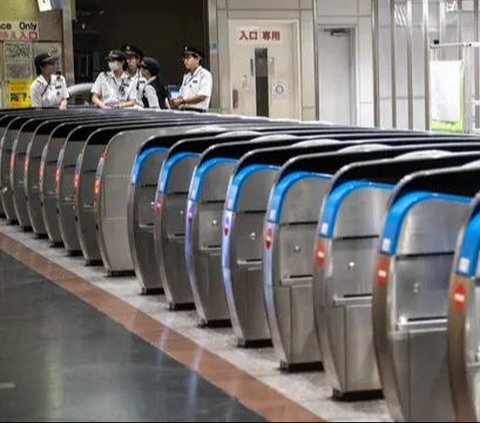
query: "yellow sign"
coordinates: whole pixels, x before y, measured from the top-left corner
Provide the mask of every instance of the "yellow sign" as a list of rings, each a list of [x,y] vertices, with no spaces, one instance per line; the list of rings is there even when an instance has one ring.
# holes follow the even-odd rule
[[[27,108],[31,107],[30,86],[33,81],[31,80],[8,80],[8,107],[13,108]]]

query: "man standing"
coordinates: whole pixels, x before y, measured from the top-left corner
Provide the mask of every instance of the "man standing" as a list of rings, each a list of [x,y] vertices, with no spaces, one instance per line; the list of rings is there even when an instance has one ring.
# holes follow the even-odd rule
[[[35,65],[37,77],[31,86],[30,91],[32,102],[32,107],[42,108],[43,107],[53,107],[61,109],[66,109],[69,95],[65,79],[63,76],[55,75],[55,65],[57,58],[47,53],[42,53],[35,57]]]
[[[178,97],[172,101],[172,105],[182,110],[204,112],[208,111],[212,94],[213,84],[213,79],[211,73],[200,65],[203,57],[201,52],[195,48],[186,46],[183,53],[185,67],[188,72],[184,77],[180,92]]]
[[[123,52],[119,51],[111,51],[106,59],[108,63],[110,71],[101,73],[96,80],[92,89],[92,103],[96,106],[103,109],[116,109],[134,107],[136,104],[136,92],[130,90],[130,79],[124,71],[125,59]]]
[[[131,79],[130,90],[136,92],[137,106],[143,107],[142,96],[143,91],[147,81],[142,76],[140,68],[140,64],[144,57],[144,53],[138,48],[134,46],[130,45],[123,45],[121,49],[125,55],[126,59],[127,67],[126,71]]]

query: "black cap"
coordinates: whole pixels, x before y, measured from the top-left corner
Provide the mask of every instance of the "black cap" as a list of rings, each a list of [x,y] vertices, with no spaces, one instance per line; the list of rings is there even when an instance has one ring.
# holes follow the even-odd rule
[[[141,59],[145,56],[144,55],[143,51],[138,48],[134,46],[130,45],[126,44],[128,45],[124,45],[121,47],[122,53],[123,51],[126,56],[136,56]]]
[[[45,65],[46,64],[55,63],[58,58],[48,53],[41,53],[36,56],[34,60],[35,66],[37,70],[39,70],[41,66]]]
[[[160,71],[160,67],[158,62],[156,59],[149,57],[145,57],[140,65],[140,67],[147,69],[152,75],[152,76],[156,76],[158,75]]]
[[[125,61],[125,55],[122,51],[118,50],[111,50],[106,58],[107,61]]]
[[[202,52],[194,47],[189,46],[185,46],[183,50],[183,56],[189,56],[189,55],[200,58],[203,58],[204,56]]]

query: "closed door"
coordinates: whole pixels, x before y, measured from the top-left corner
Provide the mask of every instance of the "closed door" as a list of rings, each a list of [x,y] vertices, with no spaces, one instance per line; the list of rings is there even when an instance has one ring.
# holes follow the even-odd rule
[[[320,113],[320,119],[338,124],[343,124],[352,125],[356,123],[356,99],[355,66],[355,32],[353,28],[318,28],[318,54]]]
[[[298,75],[298,26],[297,22],[236,20],[230,22],[230,60],[231,68],[230,75],[232,94],[232,103],[231,108],[233,113],[251,116],[262,116],[274,118],[299,118],[299,88],[300,83]]]

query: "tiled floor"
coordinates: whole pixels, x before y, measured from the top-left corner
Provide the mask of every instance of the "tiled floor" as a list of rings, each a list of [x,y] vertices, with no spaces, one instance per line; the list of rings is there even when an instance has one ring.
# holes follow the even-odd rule
[[[331,391],[322,372],[290,375],[280,373],[273,349],[253,350],[242,350],[235,347],[235,338],[231,329],[201,329],[196,326],[197,320],[195,312],[169,312],[163,297],[142,297],[138,295],[138,285],[134,278],[111,279],[107,277],[103,268],[86,268],[82,259],[67,257],[63,249],[49,249],[46,242],[33,239],[31,235],[19,232],[17,228],[1,224],[0,231],[38,253],[60,267],[50,266],[49,279],[60,278],[64,289],[71,289],[79,296],[94,306],[98,306],[115,320],[131,331],[138,332],[146,340],[160,348],[185,365],[197,370],[205,377],[233,397],[240,398],[242,402],[262,416],[271,420],[314,419],[314,415],[331,421],[390,421],[384,401],[349,403],[338,403],[331,400]],[[18,249],[9,253],[18,255],[19,260],[30,260],[30,266],[46,265],[38,259]],[[120,305],[115,299],[106,300],[98,291],[90,289],[90,284],[122,300]],[[186,339],[191,347],[182,353],[179,345],[185,346]],[[79,277],[89,282],[79,286],[75,277]],[[156,323],[160,323],[164,329],[158,331]],[[123,302],[129,303],[130,308],[124,308]],[[15,245],[9,245],[10,250],[15,250]]]
[[[186,367],[180,364],[92,307],[4,253],[0,251],[0,267],[2,275],[0,279],[0,337],[2,344],[0,351],[0,420],[5,421],[184,421],[262,421],[260,417]]]

